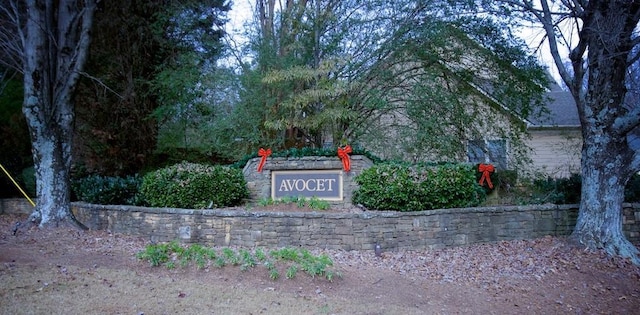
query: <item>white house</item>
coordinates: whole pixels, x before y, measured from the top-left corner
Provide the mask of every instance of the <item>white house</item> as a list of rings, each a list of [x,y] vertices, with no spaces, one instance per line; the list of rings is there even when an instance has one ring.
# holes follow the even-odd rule
[[[540,118],[529,118],[530,123],[528,127],[530,138],[526,143],[531,149],[532,170],[553,177],[568,177],[573,173],[580,173],[581,148],[582,144],[581,128],[576,105],[570,92],[562,90],[558,85],[553,85],[548,94],[550,101],[547,105],[548,114]]]

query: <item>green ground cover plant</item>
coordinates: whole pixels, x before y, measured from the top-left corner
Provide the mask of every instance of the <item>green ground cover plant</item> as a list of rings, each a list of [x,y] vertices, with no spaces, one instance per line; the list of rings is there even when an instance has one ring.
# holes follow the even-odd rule
[[[219,268],[227,266],[238,266],[243,271],[248,271],[261,266],[265,268],[272,280],[279,279],[283,269],[286,279],[292,279],[297,276],[298,271],[302,271],[312,277],[321,277],[329,281],[343,275],[334,269],[332,260],[326,254],[314,255],[308,249],[286,248],[270,250],[267,254],[261,247],[251,251],[247,249],[233,249],[226,247],[218,250],[197,244],[193,244],[186,247],[182,246],[176,240],[168,243],[152,244],[147,245],[145,249],[135,254],[138,259],[149,262],[152,267],[164,266],[170,270],[178,266],[185,268],[194,263],[197,269],[203,269],[211,266]]]
[[[313,210],[329,210],[330,206],[329,202],[325,200],[322,200],[317,197],[306,198],[302,196],[288,196],[279,199],[267,198],[261,198],[258,202],[258,206],[266,207],[271,206],[280,205],[295,204],[299,208],[303,208],[307,207]]]

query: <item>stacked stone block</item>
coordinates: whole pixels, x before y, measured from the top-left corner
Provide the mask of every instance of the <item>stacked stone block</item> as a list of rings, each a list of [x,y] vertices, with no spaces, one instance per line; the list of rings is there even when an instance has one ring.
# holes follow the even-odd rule
[[[409,249],[432,249],[511,240],[540,238],[548,235],[561,236],[570,234],[576,221],[578,209],[577,205],[546,205],[468,208],[435,210],[412,212],[366,211],[362,213],[312,212],[259,212],[239,208],[232,210],[203,210],[92,205],[83,203],[73,203],[73,211],[78,219],[92,229],[106,229],[113,232],[144,236],[153,242],[165,242],[176,240],[185,243],[198,243],[216,246],[267,247],[283,247],[288,246],[351,250],[370,250],[378,243],[386,250]],[[640,204],[625,204],[625,232],[632,242],[640,242],[639,231]]]

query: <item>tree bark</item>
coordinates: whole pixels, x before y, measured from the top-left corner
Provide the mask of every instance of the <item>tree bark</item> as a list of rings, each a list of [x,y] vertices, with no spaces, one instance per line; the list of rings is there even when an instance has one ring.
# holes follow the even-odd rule
[[[610,255],[628,258],[635,264],[640,264],[639,253],[637,248],[627,240],[622,229],[622,204],[624,200],[624,189],[630,177],[625,159],[619,158],[625,154],[615,154],[611,149],[615,144],[614,140],[606,143],[585,145],[583,149],[582,174],[582,189],[579,215],[571,239],[591,250],[603,249]]]
[[[24,100],[23,111],[29,127],[33,149],[33,157],[36,173],[37,206],[31,217],[32,221],[37,221],[41,227],[48,226],[57,226],[61,223],[68,222],[78,225],[70,210],[70,183],[71,151],[74,117],[72,98],[80,73],[85,62],[90,40],[89,32],[92,24],[96,4],[95,0],[86,0],[81,2],[70,0],[52,2],[48,1],[28,0],[26,3],[28,15],[23,45]]]
[[[70,180],[69,167],[71,160],[71,156],[69,150],[69,143],[64,143],[62,133],[68,133],[71,126],[37,126],[30,117],[29,122],[31,132],[33,147],[33,156],[37,181],[37,186],[36,190],[38,198],[36,211],[32,214],[31,219],[38,222],[41,227],[48,226],[57,226],[66,221],[70,221],[75,223],[71,215],[70,206]],[[61,132],[61,129],[67,129],[67,132]]]
[[[629,258],[635,264],[640,264],[639,252],[626,238],[622,230],[622,206],[626,184],[638,167],[636,160],[637,153],[628,145],[627,136],[632,128],[621,129],[615,121],[633,115],[624,104],[627,91],[625,82],[628,65],[628,57],[633,47],[631,38],[638,22],[639,6],[619,1],[592,1],[587,5],[584,17],[584,25],[580,33],[580,44],[570,53],[575,73],[589,73],[585,91],[582,87],[582,81],[571,82],[581,122],[583,139],[582,160],[582,193],[579,216],[572,238],[590,249],[602,248],[609,254]],[[587,55],[588,71],[583,70],[585,52]],[[583,79],[578,77],[573,80]]]
[[[634,263],[640,265],[639,251],[627,240],[622,230],[622,206],[624,199],[624,190],[628,181],[634,173],[640,170],[640,154],[627,139],[639,128],[640,120],[638,104],[625,104],[627,93],[626,80],[629,67],[633,66],[634,60],[630,55],[636,49],[637,37],[634,32],[640,18],[640,4],[636,1],[610,1],[598,0],[578,2],[564,6],[550,6],[549,1],[543,0],[540,4],[540,10],[530,2],[522,2],[523,8],[542,23],[548,39],[551,54],[563,80],[567,85],[576,103],[581,123],[583,141],[581,170],[582,176],[581,202],[578,219],[571,238],[589,249],[603,249],[609,254],[628,258]],[[583,23],[575,23],[579,35],[575,37],[573,32],[564,33],[559,25],[563,16],[571,16]],[[564,59],[559,50],[563,40],[570,45],[571,70],[565,66]]]

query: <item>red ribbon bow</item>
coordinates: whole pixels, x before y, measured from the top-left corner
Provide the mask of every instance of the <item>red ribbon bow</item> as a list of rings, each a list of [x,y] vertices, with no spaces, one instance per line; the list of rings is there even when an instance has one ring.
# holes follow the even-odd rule
[[[342,160],[343,168],[345,172],[349,172],[350,170],[350,161],[349,156],[348,154],[352,152],[352,147],[348,145],[343,148],[338,148],[337,154],[340,159]]]
[[[271,149],[266,149],[260,148],[258,152],[258,156],[262,157],[258,165],[257,170],[259,172],[261,172],[268,156],[271,155],[272,151]]]
[[[478,171],[482,173],[482,175],[479,181],[479,185],[483,186],[485,179],[490,189],[492,189],[493,185],[490,178],[490,173],[493,173],[495,170],[494,166],[490,164],[484,164],[480,163],[478,167]]]

